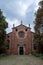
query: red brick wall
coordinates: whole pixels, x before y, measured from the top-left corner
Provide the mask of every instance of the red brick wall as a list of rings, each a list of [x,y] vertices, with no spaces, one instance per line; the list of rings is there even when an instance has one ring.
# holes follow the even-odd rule
[[[11,54],[18,54],[18,45],[21,41],[24,45],[25,43],[25,54],[27,54],[27,55],[31,53],[32,51],[33,53],[33,34],[30,30],[30,28],[23,25],[19,25],[21,26],[18,26],[14,28],[13,28],[11,33],[7,34],[7,36],[9,35],[9,40],[10,40],[8,52],[6,53]],[[24,38],[20,38],[18,34],[19,31],[24,31],[25,35]],[[8,37],[6,37],[6,41],[8,38]],[[17,28],[17,32],[16,30]],[[27,32],[26,30],[27,28]]]

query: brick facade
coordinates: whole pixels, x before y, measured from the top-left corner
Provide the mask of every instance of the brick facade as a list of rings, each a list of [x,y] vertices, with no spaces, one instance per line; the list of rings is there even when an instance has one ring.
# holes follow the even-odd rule
[[[28,55],[28,54],[31,54],[33,52],[33,36],[34,36],[34,33],[33,32],[31,32],[31,28],[24,25],[22,24],[16,27],[14,27],[12,28],[12,32],[11,33],[9,33],[6,35],[6,40],[8,42],[9,39],[9,49],[7,50],[7,54],[14,54],[14,55],[18,55],[18,54],[23,53],[23,54]],[[22,35],[22,34],[24,35],[23,37],[20,37],[20,35]],[[20,35],[19,35],[19,32],[24,32],[24,33],[20,33]],[[20,48],[22,48],[20,49]],[[22,49],[22,50],[21,50]]]

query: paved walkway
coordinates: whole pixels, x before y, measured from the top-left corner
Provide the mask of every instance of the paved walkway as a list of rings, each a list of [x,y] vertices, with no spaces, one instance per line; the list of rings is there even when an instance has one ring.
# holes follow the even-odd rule
[[[14,56],[16,57],[11,56],[11,57],[6,59],[0,60],[0,65],[43,65],[43,60],[40,59],[33,56]]]

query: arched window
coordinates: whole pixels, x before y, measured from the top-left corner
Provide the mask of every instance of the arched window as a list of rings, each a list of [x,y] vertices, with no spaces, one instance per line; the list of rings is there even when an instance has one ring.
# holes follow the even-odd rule
[[[7,43],[7,49],[9,49],[9,45],[10,41],[8,38]]]
[[[8,38],[7,42],[10,43],[10,40]]]

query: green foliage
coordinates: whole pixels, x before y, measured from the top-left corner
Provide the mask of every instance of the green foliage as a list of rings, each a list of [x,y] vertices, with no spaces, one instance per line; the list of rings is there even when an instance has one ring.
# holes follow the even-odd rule
[[[0,8],[0,53],[2,53],[4,48],[5,48],[4,44],[5,46],[4,40],[5,42],[6,31],[5,31],[8,26],[8,22],[7,24],[6,20],[5,16],[4,16],[2,11],[1,10]]]
[[[43,32],[41,32],[43,25],[42,27],[43,23],[43,0],[41,0],[39,3],[40,6],[39,7],[35,15],[36,16],[35,19],[34,24],[35,22],[34,31],[35,29],[34,40],[34,44],[36,44],[38,46],[39,54],[40,52],[43,53],[42,51],[43,49]]]
[[[43,0],[39,2],[39,4],[42,8],[43,7]]]
[[[43,59],[43,54],[35,53],[32,54],[36,57],[40,57],[39,58]]]

